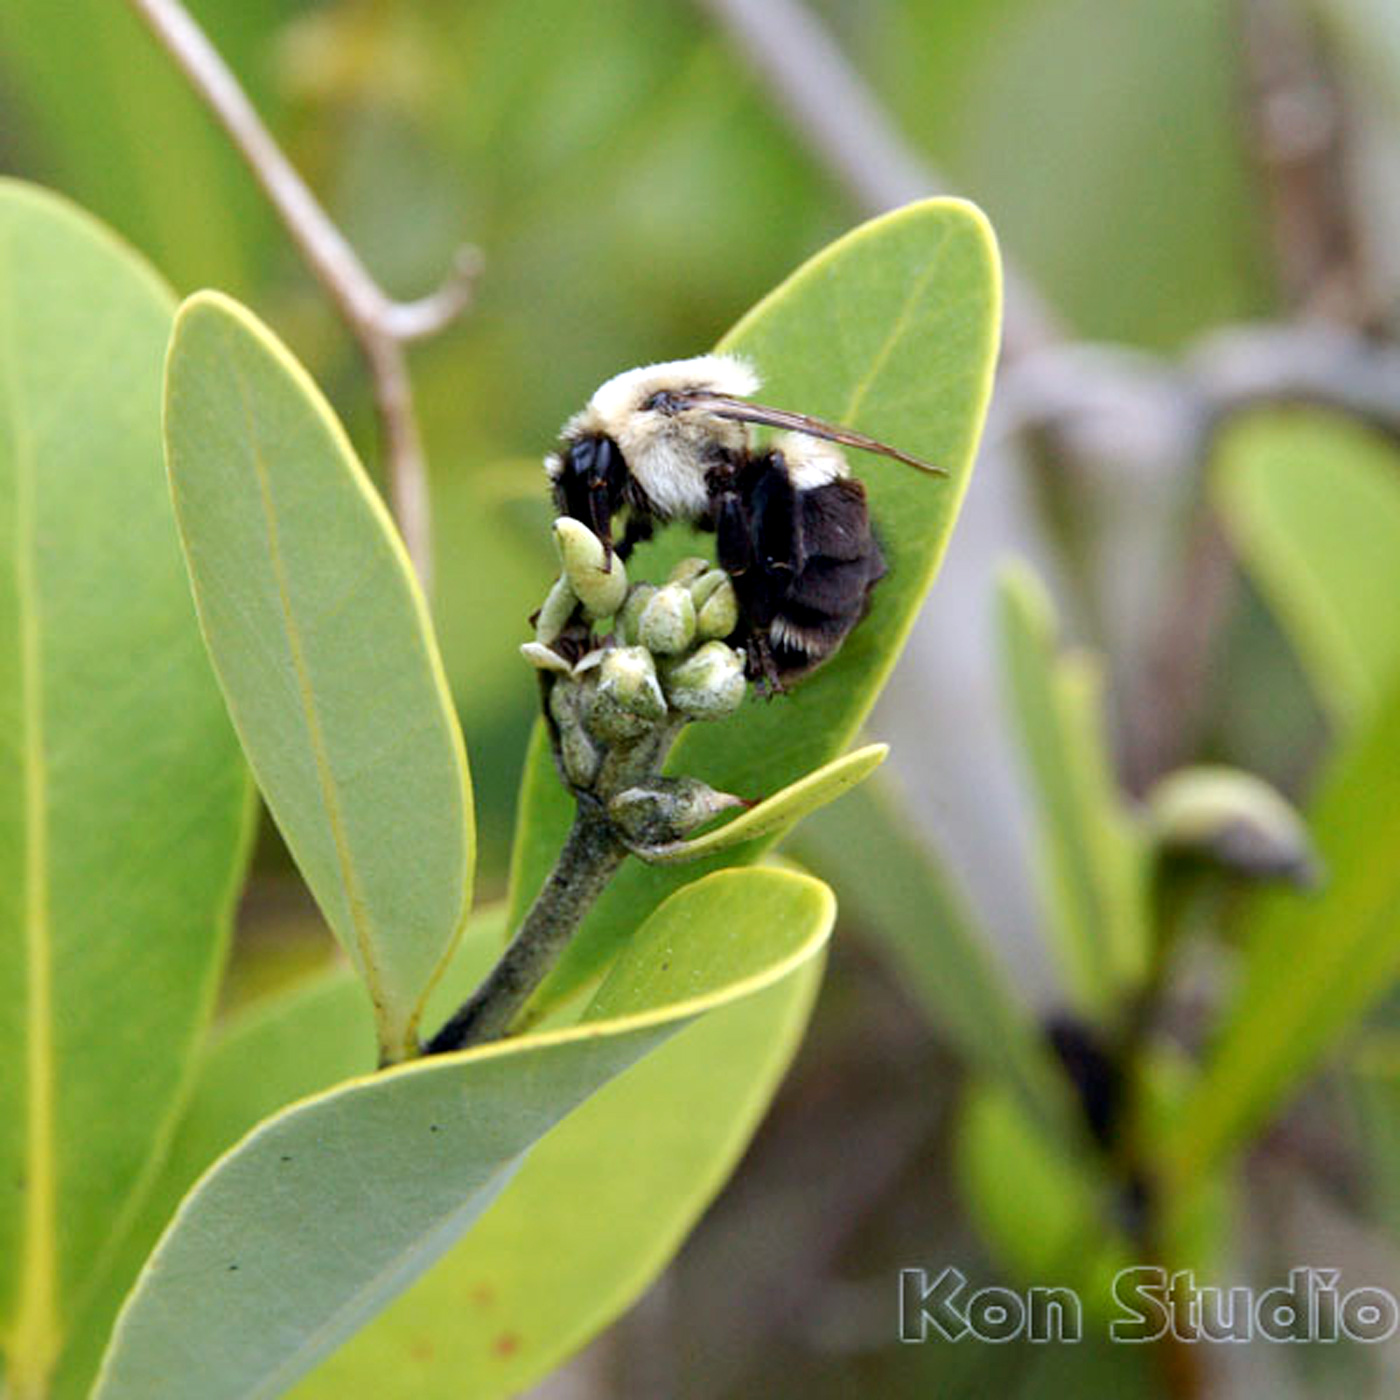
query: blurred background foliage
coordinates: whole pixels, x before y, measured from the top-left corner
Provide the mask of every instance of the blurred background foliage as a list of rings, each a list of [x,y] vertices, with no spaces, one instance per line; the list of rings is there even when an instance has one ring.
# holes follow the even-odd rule
[[[552,1385],[558,1395],[1155,1394],[1161,1368],[1138,1349],[896,1346],[895,1269],[955,1262],[971,1279],[1025,1281],[987,1217],[996,1189],[967,1205],[968,1118],[1037,1161],[1025,1119],[981,1088],[959,1108],[963,1069],[1000,1073],[1033,1108],[1045,1066],[1016,1033],[1064,1002],[1030,854],[1035,808],[997,692],[993,573],[1005,552],[1026,554],[1048,578],[1069,636],[1102,656],[1107,750],[1095,782],[1129,810],[1169,768],[1209,759],[1259,771],[1301,801],[1317,786],[1325,758],[1389,692],[1397,639],[1394,452],[1385,434],[1329,419],[1252,421],[1216,455],[1195,407],[1180,408],[1177,366],[1239,371],[1218,332],[1243,321],[1332,330],[1380,353],[1393,343],[1400,290],[1400,21],[1390,0],[813,0],[810,6],[910,144],[991,215],[1005,251],[1053,310],[1065,341],[1093,343],[1032,375],[1037,348],[1009,363],[991,434],[946,571],[874,727],[896,740],[898,841],[851,862],[862,827],[848,807],[812,823],[797,853],[838,885],[845,921],[811,1040],[745,1168],[675,1265],[639,1308]],[[192,0],[190,5],[312,187],[389,293],[414,297],[434,285],[464,238],[486,256],[473,309],[411,357],[431,471],[437,558],[434,610],[476,780],[484,891],[503,891],[520,763],[536,707],[534,678],[515,652],[551,564],[539,460],[565,417],[619,367],[699,352],[787,271],[866,212],[812,153],[706,5],[676,0]],[[216,285],[275,325],[325,388],[371,463],[376,434],[367,380],[352,342],[228,144],[126,6],[107,0],[8,0],[0,9],[0,165],[76,198],[147,254],[181,292]],[[1393,996],[1250,1155],[1245,1198],[1221,1238],[1226,1278],[1277,1281],[1291,1264],[1335,1265],[1354,1281],[1400,1287],[1394,1230],[1400,1189],[1400,1054]],[[229,996],[245,999],[330,955],[274,834],[266,829],[243,913]],[[1209,1358],[1220,1394],[1381,1393],[1397,1362],[1378,1350],[1301,1361],[1258,1346]],[[1174,1005],[1180,1041],[1199,1043],[1233,955],[1228,937],[1187,966]],[[1333,572],[1319,584],[1298,541],[1316,527]],[[1373,752],[1380,793],[1400,786],[1400,751]],[[939,991],[982,987],[989,1021]],[[1197,920],[1218,927],[1233,895],[1215,889]],[[1295,483],[1280,504],[1259,483],[1275,472]],[[1378,963],[1361,1003],[1373,1002],[1394,970]],[[1003,1186],[1028,1171],[1002,1151]]]

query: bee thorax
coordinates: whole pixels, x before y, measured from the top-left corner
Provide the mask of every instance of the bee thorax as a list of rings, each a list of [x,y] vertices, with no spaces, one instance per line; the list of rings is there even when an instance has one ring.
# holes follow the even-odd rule
[[[659,419],[651,415],[636,415],[620,436],[619,445],[629,465],[633,480],[653,512],[662,519],[697,521],[709,511],[711,502],[706,476],[715,464],[718,445],[713,433],[676,419]]]

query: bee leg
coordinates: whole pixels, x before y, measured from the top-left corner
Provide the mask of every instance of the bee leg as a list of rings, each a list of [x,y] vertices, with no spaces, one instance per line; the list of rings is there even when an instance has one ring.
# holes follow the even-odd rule
[[[757,693],[769,700],[786,691],[777,667],[766,630],[754,630],[750,635],[745,645],[746,659],[746,673],[755,681]]]
[[[610,567],[613,550],[611,522],[621,505],[627,479],[625,462],[615,443],[606,436],[582,438],[570,445],[556,485],[556,502],[561,512],[587,524],[604,545],[606,567]]]
[[[634,511],[629,515],[622,539],[616,545],[616,552],[623,561],[628,559],[636,545],[652,539],[656,523],[652,517],[639,514]]]
[[[610,572],[613,552],[613,544],[611,532],[611,513],[608,506],[608,494],[606,481],[595,480],[590,484],[588,501],[589,505],[589,525],[603,545],[604,551],[604,572]]]
[[[715,526],[717,559],[720,565],[736,582],[748,574],[754,562],[753,547],[749,514],[738,492],[731,490],[725,492],[717,501]]]
[[[774,579],[776,586],[800,573],[808,556],[805,532],[803,500],[793,483],[783,454],[778,450],[757,461],[749,479],[748,524],[752,554],[766,573]]]

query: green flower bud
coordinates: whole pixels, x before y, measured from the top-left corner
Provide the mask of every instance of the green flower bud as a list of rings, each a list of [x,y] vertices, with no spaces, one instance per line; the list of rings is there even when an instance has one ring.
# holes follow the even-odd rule
[[[720,588],[729,581],[728,576],[722,569],[712,568],[690,580],[687,586],[697,610],[703,607],[704,603]]]
[[[1149,826],[1159,849],[1171,855],[1200,857],[1256,880],[1285,880],[1307,887],[1317,882],[1320,868],[1305,824],[1290,804],[1272,786],[1251,774],[1223,767],[1202,767],[1185,769],[1165,777],[1147,798]]]
[[[699,607],[697,615],[697,634],[702,640],[723,639],[731,635],[738,623],[738,601],[732,583],[727,576],[721,575],[719,584]]]
[[[550,647],[537,641],[521,644],[520,651],[523,657],[536,669],[568,675],[571,669],[569,662]]]
[[[597,776],[602,762],[602,751],[582,726],[572,725],[560,731],[559,740],[560,759],[569,782],[576,788],[590,788]]]
[[[557,639],[568,624],[579,601],[566,577],[561,576],[552,587],[536,618],[536,641],[547,645]]]
[[[547,704],[549,715],[556,725],[562,729],[571,723],[577,723],[580,709],[581,688],[577,683],[570,681],[562,681],[551,686],[548,691]]]
[[[584,726],[584,717],[590,687],[582,685],[572,678],[556,680],[549,690],[549,715],[559,736],[559,761],[569,782],[579,788],[591,787],[603,762],[602,751]]]
[[[713,567],[707,559],[696,556],[683,559],[673,568],[668,577],[668,583],[675,583],[684,586],[689,586]]]
[[[636,846],[651,847],[679,840],[703,823],[724,810],[745,805],[739,797],[716,790],[697,779],[658,777],[644,784],[629,788],[616,795],[608,804],[609,817],[629,841]]]
[[[636,644],[637,638],[637,625],[644,608],[657,591],[656,586],[648,583],[640,583],[632,586],[627,595],[625,603],[616,618],[616,630],[618,641],[624,645]]]
[[[651,652],[661,655],[676,655],[686,650],[694,640],[696,625],[696,611],[689,592],[682,584],[670,583],[657,590],[643,608],[637,623],[637,640]]]
[[[704,720],[721,719],[735,712],[743,701],[746,688],[743,656],[720,641],[708,641],[688,658],[668,668],[665,675],[665,691],[672,705],[690,718]]]
[[[609,693],[595,691],[589,706],[587,724],[588,732],[600,742],[606,745],[628,744],[643,737],[655,728],[655,722],[626,709]]]
[[[603,544],[587,526],[569,517],[559,517],[553,524],[555,543],[569,585],[582,603],[590,621],[613,615],[621,605],[627,593],[626,569],[615,555],[608,561]]]
[[[560,760],[566,776],[574,787],[589,788],[597,775],[602,763],[602,752],[584,727],[583,718],[589,688],[570,678],[557,681],[549,690],[548,708],[557,730]]]
[[[610,649],[598,668],[598,696],[647,721],[655,722],[665,718],[667,708],[651,654],[645,647],[633,646]]]

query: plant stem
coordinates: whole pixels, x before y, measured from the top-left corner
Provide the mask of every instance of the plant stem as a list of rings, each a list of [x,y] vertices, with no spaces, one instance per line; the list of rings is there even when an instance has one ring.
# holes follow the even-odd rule
[[[627,853],[598,801],[580,794],[575,821],[553,869],[504,954],[476,991],[424,1047],[428,1055],[459,1050],[507,1035],[513,1019],[552,968]]]
[[[409,303],[392,300],[381,288],[273,139],[230,69],[179,0],[128,0],[223,128],[276,211],[312,272],[326,289],[358,343],[372,381],[384,463],[392,505],[409,554],[426,592],[431,582],[430,517],[424,458],[403,346],[444,329],[467,308],[480,257],[470,246],[459,249],[452,269],[437,291]]]

